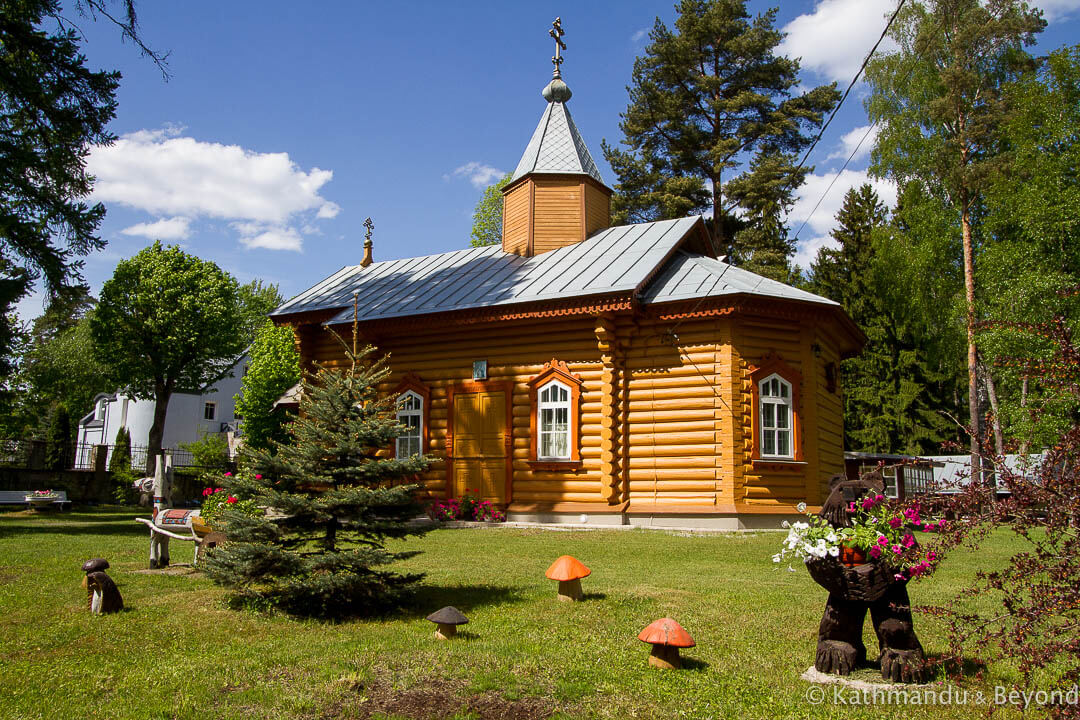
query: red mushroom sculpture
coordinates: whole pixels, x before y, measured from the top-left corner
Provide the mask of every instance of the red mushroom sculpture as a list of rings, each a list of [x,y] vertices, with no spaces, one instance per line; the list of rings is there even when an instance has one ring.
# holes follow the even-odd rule
[[[558,558],[549,568],[546,573],[547,578],[559,581],[558,597],[559,601],[577,601],[581,599],[582,595],[580,579],[586,577],[591,574],[591,570],[574,557],[565,555]]]
[[[674,620],[670,618],[661,618],[648,626],[638,635],[638,639],[653,646],[649,660],[649,664],[655,667],[666,669],[676,669],[681,668],[681,661],[679,653],[679,648],[695,647],[696,643],[685,629]]]

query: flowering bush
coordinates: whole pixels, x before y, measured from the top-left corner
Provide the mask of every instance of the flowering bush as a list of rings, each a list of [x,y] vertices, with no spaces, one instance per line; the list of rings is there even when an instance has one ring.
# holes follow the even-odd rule
[[[504,522],[506,518],[505,514],[489,501],[479,499],[478,490],[469,489],[465,492],[462,498],[449,498],[437,501],[429,507],[429,516],[433,519],[438,521],[461,520]]]
[[[797,510],[807,515],[807,521],[783,524],[789,531],[780,552],[773,556],[773,562],[780,562],[792,555],[805,560],[810,558],[839,557],[842,547],[862,550],[870,559],[882,561],[895,568],[897,580],[932,573],[938,558],[932,551],[923,555],[913,534],[920,529],[927,532],[940,529],[945,522],[923,522],[917,504],[898,511],[882,494],[874,494],[850,503],[847,509],[850,527],[833,528],[829,522],[818,516],[807,514],[806,503],[800,503]]]
[[[55,498],[59,496],[58,493],[50,489],[45,490],[35,490],[27,494],[27,497],[42,498]]]
[[[239,500],[236,496],[231,494],[223,488],[208,487],[203,490],[200,517],[213,528],[218,529],[224,526],[224,522],[220,516],[225,509],[238,511],[250,516],[257,516],[261,511],[254,500]],[[225,477],[231,477],[231,473],[225,473]]]

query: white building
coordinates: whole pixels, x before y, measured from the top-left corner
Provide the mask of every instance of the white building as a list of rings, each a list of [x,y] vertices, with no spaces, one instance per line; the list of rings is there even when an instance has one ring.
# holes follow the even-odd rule
[[[236,430],[235,403],[234,396],[240,393],[242,378],[250,359],[245,355],[238,360],[231,374],[219,381],[208,391],[202,394],[176,392],[170,397],[161,447],[176,450],[182,444],[200,440],[206,435]],[[129,430],[133,447],[146,447],[154,415],[155,401],[136,399],[118,391],[110,394],[102,393],[95,397],[93,410],[79,421],[75,468],[88,468],[92,466],[93,446],[98,445],[114,445],[118,429],[125,427]]]

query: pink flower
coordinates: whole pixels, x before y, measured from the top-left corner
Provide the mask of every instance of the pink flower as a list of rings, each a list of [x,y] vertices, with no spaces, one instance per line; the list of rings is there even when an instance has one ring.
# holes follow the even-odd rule
[[[855,501],[851,501],[849,504],[848,509],[849,512],[855,512],[856,510],[856,505]]]
[[[905,579],[904,575],[901,573],[898,573],[894,574],[894,580],[899,581],[901,581]]]
[[[920,518],[917,517],[912,520],[912,522],[915,526],[919,526],[922,524]]]
[[[224,475],[224,477],[232,477],[232,473],[230,472],[225,472]]]
[[[878,546],[874,546],[869,550],[869,554],[872,558],[876,559],[880,557],[881,551]]]
[[[931,551],[927,553],[927,560],[931,562],[932,562],[936,561],[937,557],[935,551]]]
[[[885,500],[885,496],[881,494],[877,494],[875,497],[875,501],[880,502],[884,501]]]
[[[879,535],[877,542],[878,545],[882,547],[888,545],[889,541],[885,535]]]
[[[915,544],[915,540],[913,536],[909,533],[903,537],[902,542],[903,546],[907,548],[912,548]]]
[[[890,518],[888,522],[890,527],[894,529],[898,529],[903,524],[903,520],[899,517]]]
[[[898,555],[903,553],[904,552],[904,548],[900,545],[893,545],[892,547],[892,551],[896,554]]]
[[[202,495],[203,497],[207,497],[211,495],[213,491],[208,487],[209,488],[204,488]]]
[[[874,498],[870,497],[866,497],[868,498],[863,499],[861,505],[863,509],[868,509],[872,508],[875,503]]]
[[[263,476],[261,474],[257,474],[253,477],[257,480],[261,480]]]

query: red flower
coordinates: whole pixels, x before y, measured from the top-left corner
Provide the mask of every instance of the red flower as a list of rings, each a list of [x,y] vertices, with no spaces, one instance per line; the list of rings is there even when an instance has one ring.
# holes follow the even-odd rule
[[[256,480],[260,480],[262,479],[262,475],[260,474],[255,474],[254,477]]]
[[[233,504],[237,502],[237,498],[234,496],[229,496],[227,499],[227,504]]]

